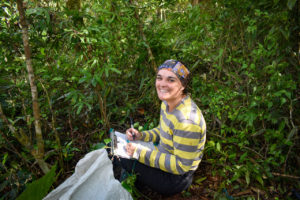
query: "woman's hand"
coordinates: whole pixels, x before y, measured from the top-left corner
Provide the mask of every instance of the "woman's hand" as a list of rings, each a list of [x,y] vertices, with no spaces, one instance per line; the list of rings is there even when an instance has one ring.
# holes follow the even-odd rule
[[[128,139],[129,140],[131,141],[136,140],[140,140],[142,135],[141,134],[139,131],[133,128],[130,128],[126,130],[126,135]]]
[[[126,148],[127,154],[131,157],[132,157],[136,148],[136,145],[132,143],[127,143]]]

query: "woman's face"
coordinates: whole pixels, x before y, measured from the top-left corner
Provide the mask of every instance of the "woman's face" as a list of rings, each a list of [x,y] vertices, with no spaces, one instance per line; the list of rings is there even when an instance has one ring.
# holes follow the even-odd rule
[[[176,74],[166,69],[160,69],[162,70],[158,71],[156,79],[156,88],[159,99],[162,100],[169,102],[175,102],[180,99],[182,98],[182,96],[184,88],[181,82],[177,76],[176,75]]]

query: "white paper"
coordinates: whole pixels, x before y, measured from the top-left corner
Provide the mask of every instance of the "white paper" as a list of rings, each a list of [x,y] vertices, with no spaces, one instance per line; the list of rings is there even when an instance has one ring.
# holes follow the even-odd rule
[[[155,148],[152,142],[134,141],[129,141],[127,138],[126,134],[125,134],[115,131],[115,135],[117,139],[117,146],[114,150],[114,155],[120,156],[121,157],[130,159],[131,157],[127,154],[126,150],[126,146],[128,142],[138,144],[143,147],[151,149],[153,149]]]

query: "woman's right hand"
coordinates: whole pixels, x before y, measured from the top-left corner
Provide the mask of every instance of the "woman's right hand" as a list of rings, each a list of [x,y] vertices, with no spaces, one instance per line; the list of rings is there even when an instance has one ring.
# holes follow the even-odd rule
[[[126,135],[128,139],[129,140],[131,141],[136,140],[140,140],[142,135],[141,134],[139,131],[133,128],[130,128],[126,130]]]

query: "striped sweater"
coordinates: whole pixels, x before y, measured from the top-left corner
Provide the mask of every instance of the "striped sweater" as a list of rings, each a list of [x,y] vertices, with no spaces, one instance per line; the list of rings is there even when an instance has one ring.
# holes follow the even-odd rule
[[[200,110],[190,97],[186,96],[177,106],[172,112],[168,112],[168,105],[164,100],[161,105],[160,118],[159,126],[151,130],[145,131],[142,132],[142,140],[148,142],[159,142],[156,149],[146,149],[138,145],[134,153],[133,158],[137,159],[140,162],[152,167],[158,168],[164,171],[175,174],[183,174],[191,170],[192,171],[196,170],[200,162],[203,155],[204,146],[206,139],[206,124],[203,116]]]

